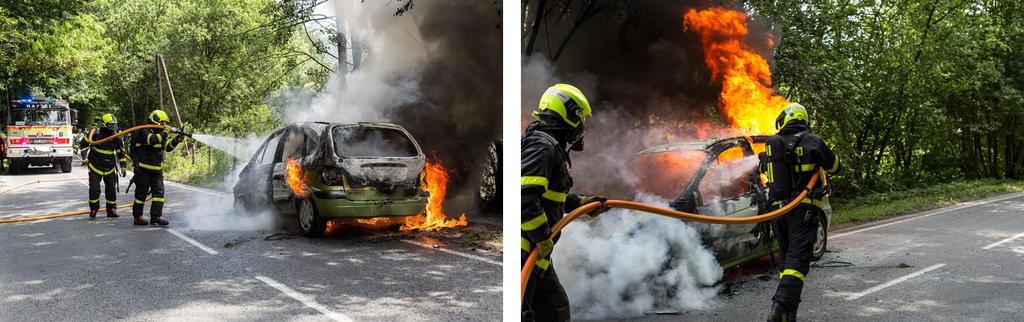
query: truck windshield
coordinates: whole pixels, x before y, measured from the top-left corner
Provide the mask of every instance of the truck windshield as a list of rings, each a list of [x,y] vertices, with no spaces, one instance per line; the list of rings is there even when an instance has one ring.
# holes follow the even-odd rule
[[[68,123],[66,109],[11,109],[10,111],[11,115],[10,120],[13,125],[26,125],[30,126],[47,125],[67,125]]]
[[[419,154],[413,142],[405,133],[397,129],[374,127],[354,126],[356,127],[338,127],[333,130],[334,148],[338,156],[345,157],[415,157]]]

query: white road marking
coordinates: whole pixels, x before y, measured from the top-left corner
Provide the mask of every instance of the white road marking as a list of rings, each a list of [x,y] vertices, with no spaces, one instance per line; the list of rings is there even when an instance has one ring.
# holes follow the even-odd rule
[[[425,248],[434,249],[444,252],[463,257],[480,261],[498,266],[502,266],[501,262],[484,257],[451,250],[442,248],[435,248],[431,245],[426,244],[410,240],[399,240],[399,241],[414,245],[420,246]]]
[[[855,300],[870,294],[889,287],[899,283],[921,275],[928,272],[942,267],[947,265],[943,263],[941,264],[937,264],[896,279],[888,282],[868,289],[858,293],[852,294],[846,298],[848,300]]]
[[[988,245],[982,248],[982,249],[987,250],[996,247],[1014,240],[1019,238],[1024,237],[1024,233],[1021,233],[1005,239],[1004,239],[994,243]]]
[[[336,321],[343,322],[353,321],[352,319],[342,314],[335,312],[324,306],[316,302],[307,296],[298,292],[279,282],[268,277],[262,276],[256,276],[255,278],[268,285],[276,289],[286,295],[298,301],[308,307],[316,310],[330,318]]]
[[[166,229],[167,231],[176,236],[195,246],[204,251],[212,255],[217,255],[220,253],[213,249],[206,246],[176,230],[172,229]]]
[[[909,218],[878,225],[843,233],[836,234],[829,236],[829,239],[834,239],[849,235],[872,230],[909,221],[941,214],[976,206],[984,205],[1005,200],[1023,197],[1024,193],[1015,193],[1010,195],[989,200],[981,202],[967,202],[962,204],[923,215],[916,216]]]
[[[187,185],[169,181],[166,182],[170,184],[179,188],[190,190],[207,194],[219,197],[224,197],[229,195],[228,193],[215,191],[211,190],[198,188]]]

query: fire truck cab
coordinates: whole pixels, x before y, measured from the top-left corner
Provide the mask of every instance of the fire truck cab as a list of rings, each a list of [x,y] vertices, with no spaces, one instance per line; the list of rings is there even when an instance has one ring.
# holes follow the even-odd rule
[[[73,140],[72,125],[76,116],[67,101],[42,97],[26,97],[19,99],[12,99],[9,103],[6,115],[4,130],[6,134],[6,145],[4,153],[12,173],[26,171],[30,165],[59,167],[64,173],[71,172],[71,165],[73,157]]]

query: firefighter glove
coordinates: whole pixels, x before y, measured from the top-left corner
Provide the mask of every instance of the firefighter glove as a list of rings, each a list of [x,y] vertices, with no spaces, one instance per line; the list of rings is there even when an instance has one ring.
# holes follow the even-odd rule
[[[543,258],[548,257],[551,253],[553,249],[554,244],[551,239],[546,239],[536,244],[536,248],[538,252],[539,258]]]
[[[607,211],[611,208],[604,204],[608,200],[606,197],[598,196],[579,196],[579,205],[585,205],[594,202],[599,202],[602,204],[590,212],[590,216],[595,217]]]

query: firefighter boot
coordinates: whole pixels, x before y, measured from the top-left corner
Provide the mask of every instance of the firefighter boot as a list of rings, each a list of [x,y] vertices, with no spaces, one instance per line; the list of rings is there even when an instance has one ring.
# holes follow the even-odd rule
[[[91,219],[95,219],[97,215],[98,209],[91,209],[89,213],[89,218]]]
[[[168,221],[162,218],[162,216],[152,216],[150,220],[150,224],[153,225],[167,226],[169,223]]]
[[[777,303],[773,303],[772,311],[767,320],[769,322],[796,322],[796,312],[787,311],[787,310]]]
[[[108,208],[106,213],[108,218],[118,218],[119,216],[116,211],[116,208]]]
[[[146,220],[141,217],[143,216],[135,216],[134,219],[134,225],[141,225],[139,226],[149,225],[149,221]]]

